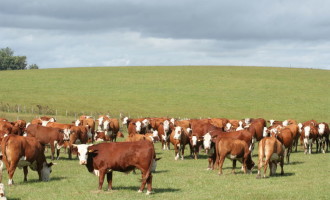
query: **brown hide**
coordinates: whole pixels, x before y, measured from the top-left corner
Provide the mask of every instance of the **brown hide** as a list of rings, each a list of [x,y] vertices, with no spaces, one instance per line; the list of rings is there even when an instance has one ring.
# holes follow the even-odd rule
[[[190,154],[192,157],[192,146],[191,146],[188,133],[185,130],[184,132],[184,128],[181,128],[180,137],[179,139],[175,139],[174,137],[175,133],[175,129],[171,132],[170,137],[170,141],[173,145],[175,154],[175,160],[178,160],[181,153],[181,160],[185,159],[184,158],[184,156],[185,146],[188,144],[190,148]]]
[[[140,192],[144,190],[146,183],[148,192],[151,192],[152,188],[152,172],[151,172],[153,163],[156,157],[154,147],[152,143],[148,141],[139,141],[135,142],[106,143],[98,144],[88,147],[88,157],[86,166],[89,172],[93,172],[95,170],[99,170],[99,184],[98,189],[101,191],[104,180],[105,175],[107,174],[108,190],[112,190],[112,175],[113,171],[128,172],[132,171],[136,168],[141,170],[142,174],[142,183],[140,188]]]
[[[81,144],[86,144],[88,141],[88,136],[87,132],[88,130],[86,126],[72,126],[70,129],[70,133],[71,131],[68,147],[69,147],[68,154],[69,159],[72,159],[72,151],[73,149],[72,144],[75,144],[78,139],[79,139]]]
[[[54,158],[55,150],[55,146],[54,142],[56,141],[59,146],[62,146],[64,143],[64,135],[62,130],[58,128],[46,127],[38,125],[32,124],[31,123],[26,129],[27,136],[37,138],[38,141],[43,145],[49,144],[51,148],[51,153],[52,153],[51,157],[52,161]],[[57,149],[57,160],[59,157],[59,153],[60,153],[59,149]]]
[[[284,173],[283,167],[284,163],[284,147],[283,147],[281,142],[274,137],[265,137],[259,142],[258,151],[258,173],[257,178],[261,178],[261,168],[264,167],[264,173],[263,177],[266,177],[267,168],[269,163],[270,171],[270,176],[274,175],[276,169],[277,163],[278,162],[280,162],[281,170],[281,175],[285,174]],[[273,155],[273,160],[271,159],[272,157]],[[274,169],[275,167],[275,170],[271,170]]]
[[[232,173],[235,173],[236,163],[236,159],[240,160],[240,158],[243,165],[244,173],[246,173],[248,168],[248,170],[251,170],[254,165],[254,163],[251,158],[251,156],[248,145],[245,141],[242,140],[223,137],[219,141],[216,145],[217,146],[216,151],[217,159],[219,163],[219,175],[223,174],[222,173],[222,168],[224,161],[226,157],[232,160],[233,164]]]
[[[1,148],[3,155],[3,160],[6,166],[8,174],[8,178],[12,180],[15,171],[20,159],[25,156],[27,162],[33,163],[36,162],[36,169],[35,169],[38,173],[40,182],[42,180],[41,173],[44,163],[49,167],[53,164],[47,164],[46,159],[44,153],[44,146],[41,145],[36,138],[30,137],[26,137],[15,135],[9,135],[5,137],[1,144]],[[23,166],[24,172],[24,181],[27,181],[28,168]]]

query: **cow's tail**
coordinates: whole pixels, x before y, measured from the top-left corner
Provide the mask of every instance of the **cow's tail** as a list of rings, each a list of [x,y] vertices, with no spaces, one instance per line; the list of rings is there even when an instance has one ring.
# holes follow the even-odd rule
[[[151,156],[149,167],[144,178],[142,178],[142,181],[144,181],[148,179],[149,177],[150,175],[151,177],[152,170],[154,163],[155,161],[156,163],[156,155],[155,150],[152,144],[153,149],[152,147],[152,151]]]

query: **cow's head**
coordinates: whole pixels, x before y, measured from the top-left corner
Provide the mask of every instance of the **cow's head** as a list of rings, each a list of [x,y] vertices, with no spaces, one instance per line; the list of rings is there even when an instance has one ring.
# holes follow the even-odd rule
[[[318,125],[318,133],[321,135],[323,135],[325,131],[325,125],[326,124],[322,123]]]
[[[136,128],[136,132],[139,133],[140,133],[142,124],[140,123],[142,122],[138,121],[135,123]]]
[[[127,124],[128,118],[129,117],[124,117],[123,120],[122,124],[124,125]]]
[[[303,125],[302,123],[299,123],[298,126],[299,133],[302,133],[302,129]]]
[[[174,139],[180,140],[181,139],[182,129],[180,126],[176,126],[178,127],[175,127],[174,132]]]
[[[306,126],[305,128],[304,126],[304,130],[305,134],[304,133],[305,137],[305,138],[309,138],[311,130],[311,127],[310,126]]]
[[[148,119],[144,119],[142,122],[142,127],[144,128],[148,127],[150,123]]]
[[[269,120],[270,124],[271,127],[275,121],[276,120]]]
[[[227,123],[225,126],[225,129],[223,129],[227,132],[231,130],[232,124],[231,123]]]
[[[64,136],[64,140],[69,140],[70,138],[71,130],[66,128],[67,129],[63,129]]]
[[[47,164],[48,163],[44,162],[41,170],[41,177],[42,181],[49,181],[50,179],[50,174],[52,171],[51,166],[52,168],[53,163],[52,162]]]
[[[267,127],[264,127],[263,132],[263,137],[265,137],[269,136],[269,131]]]
[[[105,135],[105,133],[101,131],[96,131],[94,137],[94,141],[101,142],[105,140],[103,139]]]
[[[91,144],[79,144],[81,145],[72,144],[73,148],[77,148],[77,152],[79,160],[79,164],[81,165],[85,165],[87,164],[88,152],[88,147],[93,145]]]
[[[208,153],[208,149],[209,151],[211,147],[212,138],[211,134],[209,132],[207,133],[203,136],[203,142],[204,148]]]
[[[41,120],[42,123],[41,124],[42,126],[46,126],[48,123],[49,122],[51,121],[45,121]]]
[[[99,118],[98,119],[98,125],[101,126],[103,122],[104,118],[103,116]]]
[[[106,120],[103,122],[103,130],[107,131],[108,129],[109,131],[110,125],[110,121]]]
[[[56,119],[53,117],[52,116],[49,120],[49,122],[56,122]]]
[[[289,124],[288,120],[286,120],[282,122],[283,127],[284,126],[288,126]]]
[[[175,119],[173,118],[171,118],[170,121],[174,126],[175,123]]]
[[[75,121],[75,126],[79,126],[81,123],[81,121],[79,119]]]
[[[166,134],[169,130],[170,126],[170,122],[167,120],[166,119],[163,123],[164,131]]]

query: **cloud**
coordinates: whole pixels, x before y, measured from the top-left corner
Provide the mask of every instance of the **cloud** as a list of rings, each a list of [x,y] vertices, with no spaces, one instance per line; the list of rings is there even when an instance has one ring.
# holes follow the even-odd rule
[[[330,68],[328,59],[330,30],[329,22],[330,14],[327,10],[330,2],[318,0],[314,1],[284,1],[280,0],[274,1],[209,1],[205,2],[193,0],[173,1],[133,0],[113,1],[99,0],[95,1],[81,0],[63,1],[65,0],[49,1],[36,0],[32,1],[17,0],[2,2],[0,9],[0,35],[3,47],[9,46],[18,54],[27,55],[29,63],[37,63],[41,68],[56,67],[139,65],[241,65],[286,66]]]

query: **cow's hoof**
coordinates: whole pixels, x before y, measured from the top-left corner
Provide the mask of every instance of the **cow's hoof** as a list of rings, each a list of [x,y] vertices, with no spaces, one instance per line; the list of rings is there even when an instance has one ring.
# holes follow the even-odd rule
[[[262,176],[258,175],[257,174],[256,179],[261,179],[261,177]]]
[[[142,193],[142,190],[138,190],[138,193]]]
[[[150,195],[152,192],[153,191],[148,191],[147,189],[146,195]]]

